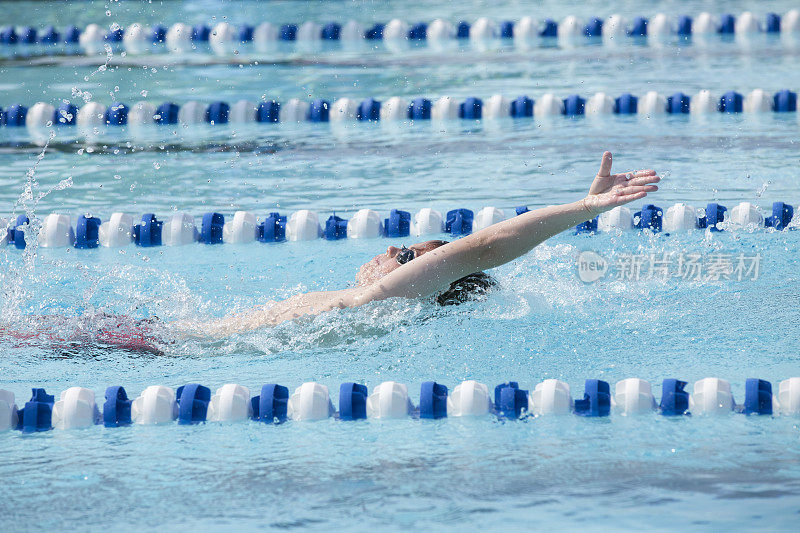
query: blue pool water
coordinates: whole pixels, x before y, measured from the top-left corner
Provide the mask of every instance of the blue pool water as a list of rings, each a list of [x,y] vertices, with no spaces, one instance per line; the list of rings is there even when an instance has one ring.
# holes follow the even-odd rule
[[[653,415],[599,419],[545,417],[509,422],[493,418],[289,423],[277,426],[249,423],[95,428],[28,435],[0,432],[3,530],[141,528],[366,530],[423,528],[603,529],[792,529],[800,512],[800,427],[793,417],[664,417]],[[421,382],[431,380],[453,387],[467,378],[493,385],[515,379],[528,390],[547,377],[565,380],[579,396],[585,379],[645,378],[655,387],[669,376],[691,382],[711,376],[730,380],[735,400],[743,401],[745,378],[756,377],[774,382],[800,375],[799,233],[762,230],[719,233],[561,235],[494,273],[501,286],[485,300],[445,309],[424,301],[388,301],[209,342],[176,338],[168,333],[161,357],[79,345],[53,347],[0,339],[0,389],[12,390],[21,404],[35,385],[55,395],[71,386],[89,387],[101,398],[106,386],[121,384],[135,397],[149,385],[241,383],[256,395],[263,383],[322,382],[337,405],[339,383],[356,380],[372,388],[387,379],[406,383],[416,403]],[[358,124],[341,129],[321,124],[102,132],[89,139],[61,129],[48,145],[28,132],[0,128],[0,219],[19,214],[132,214],[251,210],[259,215],[303,209],[348,217],[358,209],[435,209],[539,207],[583,196],[606,148],[615,154],[615,169],[654,167],[665,177],[654,204],[752,202],[766,212],[777,199],[797,206],[800,130],[797,113],[584,118],[445,124]],[[33,67],[18,59],[0,60],[0,103],[77,100],[88,91],[99,103],[280,98],[363,98],[567,94],[726,91],[800,89],[796,46],[763,38],[749,44],[721,39],[707,46],[683,45],[490,50],[328,52],[262,58],[232,66],[205,56],[196,65],[164,55],[147,59],[115,56],[103,71],[104,59],[60,58]],[[0,328],[35,329],[35,315],[63,315],[60,331],[68,337],[99,312],[173,320],[214,318],[304,291],[342,288],[352,284],[357,267],[391,244],[411,244],[413,238],[234,245],[84,250],[4,247],[0,252]],[[204,2],[17,2],[4,7],[5,23],[22,25],[205,22],[243,22],[363,21],[544,17],[673,14],[785,11],[796,6],[787,0],[754,7],[748,2],[484,2],[450,3],[339,2]],[[759,276],[738,281],[649,277],[584,284],[576,274],[576,256],[589,249],[613,262],[629,255],[695,254],[759,257]]]

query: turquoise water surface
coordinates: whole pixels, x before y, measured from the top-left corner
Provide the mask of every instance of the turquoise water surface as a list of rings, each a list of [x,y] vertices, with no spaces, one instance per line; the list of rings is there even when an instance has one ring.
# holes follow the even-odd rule
[[[165,325],[163,355],[138,354],[105,347],[0,340],[0,388],[12,391],[21,405],[35,386],[57,395],[71,386],[89,387],[101,399],[107,385],[123,385],[134,398],[149,385],[240,383],[257,395],[263,383],[278,382],[292,389],[309,380],[326,384],[336,406],[340,382],[404,382],[416,404],[421,383],[432,379],[451,388],[469,378],[494,386],[513,379],[528,390],[547,377],[565,380],[579,397],[585,379],[648,379],[659,399],[661,379],[727,378],[737,401],[743,401],[745,378],[779,381],[800,374],[799,233],[759,229],[718,233],[561,235],[493,273],[500,286],[484,300],[444,309],[426,301],[387,301],[208,342],[180,339],[168,331],[170,321],[219,317],[306,291],[347,288],[359,266],[390,245],[411,244],[414,238],[150,248],[0,250],[0,329],[35,330],[41,314],[67,317],[56,326],[69,339],[103,313],[159,318]],[[145,426],[1,435],[2,530],[192,527],[200,529],[528,529],[647,530],[795,529],[800,511],[800,427],[795,417],[665,417],[653,415],[588,419],[571,415],[510,421],[487,418],[296,422],[273,426],[257,423]],[[39,221],[47,214],[157,213],[161,219],[178,209],[192,214],[316,210],[323,220],[334,212],[348,219],[357,209],[435,209],[540,207],[584,196],[605,149],[614,152],[616,170],[655,168],[665,179],[650,200],[658,205],[754,202],[766,213],[774,200],[799,205],[800,124],[796,112],[702,116],[593,117],[412,124],[311,124],[102,129],[89,137],[61,127],[53,137],[0,126],[0,219],[24,213]],[[448,49],[291,50],[229,58],[202,53],[98,56],[0,59],[0,104],[96,100],[101,103],[281,99],[415,97],[568,94],[675,93],[800,89],[799,46],[762,35],[748,43],[715,37],[710,43],[519,48],[502,44],[484,51],[467,44]],[[3,24],[30,25],[172,23],[348,21],[513,19],[698,13],[787,12],[794,2],[693,1],[621,2],[388,2],[208,2],[5,2]],[[698,254],[759,257],[759,275],[741,280],[649,276],[584,284],[576,275],[576,257],[583,250],[595,251],[612,262],[627,255]]]

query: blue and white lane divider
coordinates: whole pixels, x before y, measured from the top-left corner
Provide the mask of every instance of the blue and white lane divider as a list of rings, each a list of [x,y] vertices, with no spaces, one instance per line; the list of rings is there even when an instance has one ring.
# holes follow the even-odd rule
[[[619,15],[612,15],[604,20],[596,17],[584,20],[570,15],[560,22],[524,17],[518,21],[496,21],[483,17],[472,23],[465,21],[453,23],[441,19],[410,24],[399,19],[365,26],[351,20],[345,24],[335,23],[274,24],[267,22],[255,26],[248,24],[238,26],[222,21],[213,27],[178,23],[169,27],[158,25],[150,27],[135,23],[125,29],[114,23],[108,31],[93,23],[82,30],[74,26],[61,29],[49,26],[40,31],[31,26],[19,27],[7,26],[0,28],[0,53],[5,48],[22,53],[47,55],[103,52],[109,45],[133,54],[164,51],[182,53],[207,48],[220,55],[232,54],[251,44],[255,51],[270,51],[277,43],[350,42],[371,42],[382,41],[388,45],[429,42],[435,44],[450,41],[469,41],[479,46],[486,41],[505,40],[524,46],[543,40],[556,40],[572,46],[598,39],[608,43],[617,43],[627,38],[663,41],[670,38],[701,39],[713,35],[733,35],[744,38],[757,33],[779,34],[789,36],[800,34],[800,10],[793,9],[783,15],[769,13],[762,17],[747,11],[737,17],[729,13],[717,16],[704,12],[695,17],[657,14],[652,19],[637,17],[628,20]]]
[[[389,238],[446,234],[454,236],[466,235],[528,211],[526,206],[515,208],[513,216],[496,207],[485,207],[476,213],[466,208],[449,210],[445,215],[431,208],[424,208],[415,213],[394,209],[384,218],[376,211],[364,208],[347,220],[333,213],[322,225],[316,212],[307,210],[296,211],[287,217],[275,211],[260,219],[250,212],[238,210],[226,223],[225,214],[214,212],[204,213],[199,224],[191,214],[181,212],[175,213],[165,220],[159,220],[155,214],[146,213],[137,221],[129,214],[115,213],[105,222],[91,215],[83,215],[75,221],[65,214],[49,214],[42,220],[38,235],[38,245],[49,248],[73,247],[81,249],[102,247],[119,247],[133,244],[144,247],[184,245],[197,242],[207,244],[298,241],[322,238],[328,240],[375,238],[383,236]],[[649,203],[636,212],[625,206],[618,207],[576,227],[576,233],[597,232],[617,232],[638,229],[670,233],[700,229],[715,231],[773,228],[777,230],[795,229],[800,221],[794,218],[794,207],[784,202],[773,202],[772,213],[764,214],[750,202],[742,202],[731,209],[716,203],[710,203],[704,208],[696,208],[684,203],[675,204],[666,210]],[[26,234],[31,226],[30,221],[24,214],[11,223],[0,219],[0,229],[5,226],[5,232],[0,232],[0,243],[26,248]]]
[[[754,378],[746,380],[743,404],[735,402],[729,381],[711,377],[694,382],[691,391],[685,390],[687,382],[676,379],[663,379],[660,402],[655,400],[650,383],[638,378],[630,378],[617,382],[613,390],[608,382],[597,379],[586,379],[582,397],[573,398],[568,383],[554,379],[548,379],[536,385],[533,391],[521,390],[517,382],[508,382],[495,386],[493,393],[487,385],[471,380],[462,382],[450,392],[446,386],[432,381],[422,383],[418,405],[413,404],[406,384],[390,381],[381,383],[370,392],[365,385],[352,382],[340,384],[338,411],[325,385],[315,382],[304,383],[291,393],[287,387],[277,384],[264,384],[255,397],[247,387],[237,384],[226,384],[212,393],[210,388],[196,383],[184,384],[176,390],[164,385],[149,386],[136,398],[129,397],[122,386],[108,387],[102,407],[98,404],[93,390],[74,386],[62,392],[58,400],[43,389],[34,388],[31,399],[18,409],[13,392],[0,389],[0,430],[16,429],[25,432],[84,428],[102,424],[108,427],[142,424],[229,422],[252,420],[268,423],[321,420],[335,417],[341,420],[417,418],[424,419],[471,416],[495,416],[509,420],[540,416],[573,414],[586,417],[605,417],[612,413],[629,416],[657,412],[664,416],[744,414],[749,415],[800,415],[800,376],[780,381],[776,395],[770,382]]]
[[[137,220],[130,214],[115,212],[104,222],[98,217],[83,214],[76,220],[65,214],[50,214],[42,218],[37,237],[39,246],[47,248],[73,247],[81,249],[122,247],[133,244],[143,247],[178,246],[199,242],[208,245],[259,242],[267,243],[289,241],[357,239],[385,237],[399,238],[446,234],[456,237],[470,234],[528,211],[527,207],[519,206],[512,213],[496,207],[484,207],[476,213],[466,208],[453,209],[443,214],[433,208],[424,208],[414,213],[393,209],[384,218],[376,210],[364,209],[358,211],[348,220],[333,213],[322,225],[318,213],[308,210],[296,211],[287,216],[274,211],[259,219],[253,212],[238,211],[228,219],[221,212],[204,213],[198,222],[193,215],[178,211],[162,221],[154,213],[146,213]],[[800,223],[794,216],[795,207],[784,202],[774,202],[770,213],[765,214],[750,202],[743,202],[730,209],[717,203],[709,203],[703,208],[696,208],[684,203],[678,203],[665,210],[653,204],[646,204],[636,212],[625,206],[617,207],[577,226],[576,233],[617,232],[632,230],[673,233],[700,229],[715,232],[726,231],[752,231],[762,227],[777,230],[797,229]],[[26,215],[19,215],[15,221],[0,220],[0,243],[24,249],[30,241],[31,222]]]
[[[475,97],[461,99],[445,96],[436,99],[392,97],[384,101],[369,98],[361,101],[345,97],[332,102],[318,98],[310,102],[293,98],[285,102],[240,100],[232,104],[222,101],[206,104],[194,100],[180,105],[170,102],[156,106],[149,102],[138,102],[131,106],[121,102],[105,106],[97,102],[84,103],[80,108],[70,103],[61,103],[58,107],[46,102],[38,102],[29,107],[22,104],[13,104],[0,109],[0,125],[9,128],[26,126],[33,130],[55,127],[77,126],[95,135],[101,127],[109,127],[182,124],[189,127],[202,124],[218,125],[256,123],[318,123],[375,122],[517,119],[563,115],[570,117],[613,114],[649,116],[671,114],[746,113],[797,113],[797,92],[786,89],[771,93],[758,88],[746,94],[730,91],[718,96],[705,89],[691,96],[680,92],[665,96],[653,90],[640,97],[627,92],[615,98],[601,91],[587,98],[575,94],[562,98],[548,92],[534,99],[524,95],[512,98],[497,93],[485,100]]]
[[[684,203],[675,204],[664,211],[661,207],[649,203],[636,212],[625,206],[619,206],[577,226],[576,233],[607,232],[614,232],[638,229],[660,232],[674,233],[696,229],[704,229],[714,232],[729,230],[751,230],[759,228],[773,228],[777,230],[796,229],[800,220],[794,218],[795,207],[783,202],[773,202],[771,213],[763,214],[758,207],[748,202],[742,202],[730,209],[718,203],[709,203],[703,208],[696,208]]]

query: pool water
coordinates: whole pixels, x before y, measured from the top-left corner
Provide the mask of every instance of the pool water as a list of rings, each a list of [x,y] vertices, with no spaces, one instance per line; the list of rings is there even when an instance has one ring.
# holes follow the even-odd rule
[[[793,417],[665,417],[652,415],[590,419],[569,415],[500,421],[493,417],[309,422],[172,425],[0,434],[0,477],[6,482],[0,517],[4,530],[193,527],[200,529],[543,529],[791,529],[800,511],[800,427]],[[521,259],[492,271],[500,286],[483,300],[444,309],[426,301],[387,301],[212,341],[184,340],[166,331],[163,355],[137,354],[110,348],[0,341],[0,389],[12,390],[21,405],[35,386],[57,395],[70,386],[89,387],[101,398],[108,385],[123,385],[134,398],[149,385],[242,383],[256,395],[264,382],[296,387],[308,380],[326,384],[337,406],[339,383],[355,380],[371,388],[390,379],[406,383],[416,404],[421,383],[432,379],[451,388],[469,378],[490,386],[516,379],[525,390],[548,378],[562,379],[580,397],[585,379],[646,378],[659,398],[661,379],[725,378],[741,404],[747,377],[779,381],[800,374],[799,232],[760,229],[716,233],[559,235]],[[800,131],[797,113],[535,119],[442,124],[356,124],[341,128],[320,124],[101,132],[89,139],[60,129],[52,140],[0,127],[0,218],[28,214],[156,214],[252,211],[260,215],[306,209],[349,217],[358,209],[435,209],[539,207],[582,197],[606,148],[614,153],[616,170],[654,167],[665,179],[651,200],[658,205],[753,202],[766,212],[776,200],[798,206]],[[722,40],[709,46],[680,45],[491,50],[329,52],[229,65],[204,57],[197,65],[169,57],[115,58],[102,70],[105,59],[61,58],[33,67],[18,59],[0,60],[0,105],[79,98],[88,91],[99,102],[278,99],[517,95],[672,92],[800,89],[796,47],[763,39],[748,46]],[[383,239],[262,244],[85,250],[5,247],[0,251],[0,328],[34,329],[37,315],[65,315],[59,327],[68,336],[101,312],[172,321],[218,317],[305,291],[343,288],[353,283],[357,267],[396,241]],[[543,17],[720,13],[748,10],[749,2],[619,2],[612,6],[590,2],[422,2],[400,8],[394,2],[218,2],[17,2],[5,8],[9,25],[211,22],[226,16],[232,22],[364,21]],[[614,264],[630,256],[671,258],[671,275],[583,282],[577,277],[577,256],[590,249]],[[693,252],[710,261],[719,256],[758,258],[758,274],[739,280],[680,277],[676,258]],[[768,9],[783,14],[795,5],[779,0]]]

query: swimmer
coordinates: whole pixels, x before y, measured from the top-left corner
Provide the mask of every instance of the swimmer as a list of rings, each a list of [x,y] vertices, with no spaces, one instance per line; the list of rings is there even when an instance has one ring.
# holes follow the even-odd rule
[[[502,265],[522,256],[539,244],[557,234],[613,208],[644,198],[649,193],[657,191],[660,178],[653,169],[611,175],[612,153],[604,152],[599,170],[586,196],[576,202],[534,210],[504,221],[452,242],[434,240],[401,247],[392,246],[360,267],[354,287],[341,290],[312,292],[293,296],[285,300],[221,319],[202,323],[184,321],[175,324],[178,330],[194,336],[223,337],[337,309],[357,307],[369,302],[393,298],[416,298],[435,297],[438,303],[445,305],[462,301],[471,293],[486,291],[494,282],[483,271]]]

